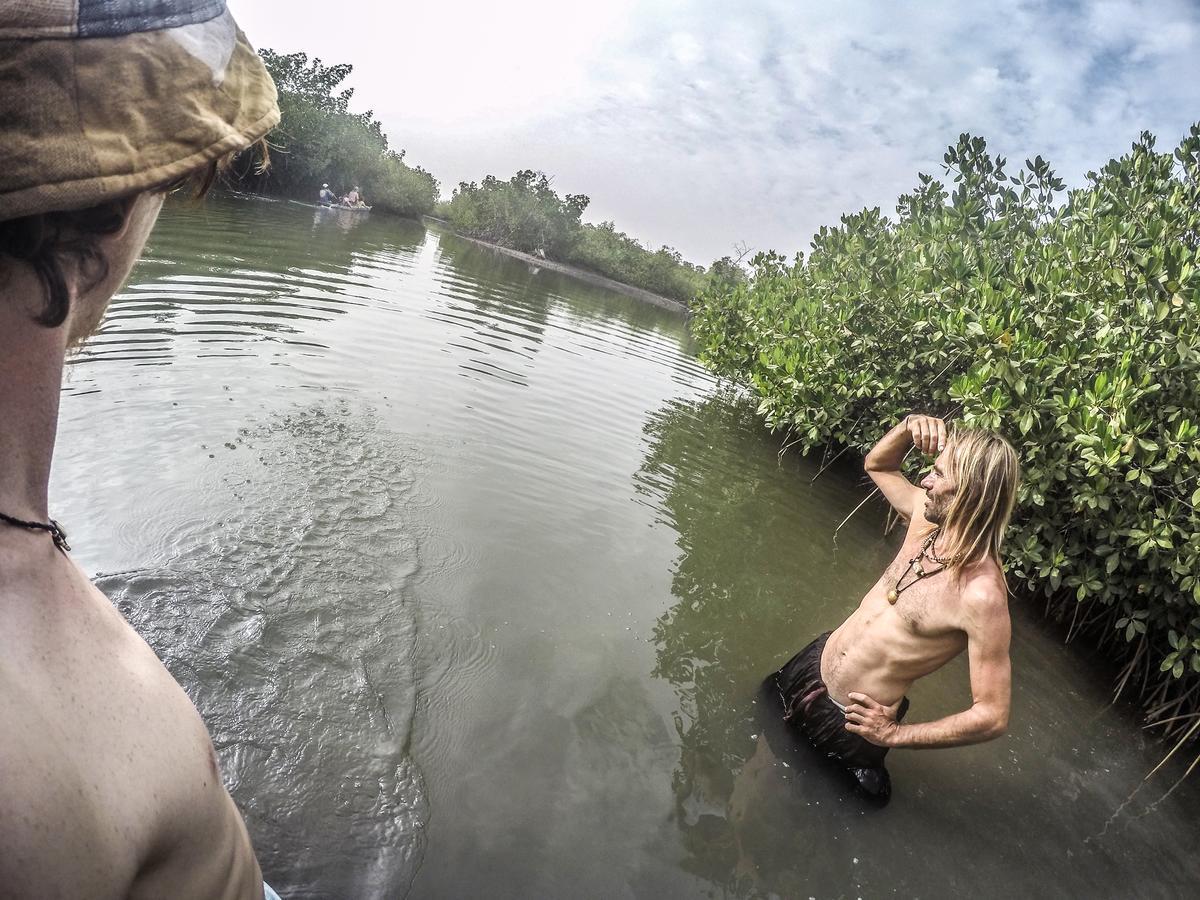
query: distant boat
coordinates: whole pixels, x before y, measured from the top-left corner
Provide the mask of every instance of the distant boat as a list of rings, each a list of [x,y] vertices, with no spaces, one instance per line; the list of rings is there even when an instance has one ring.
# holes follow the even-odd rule
[[[368,212],[374,207],[370,206],[353,206],[342,204],[314,204],[292,199],[287,202],[309,208],[342,211],[346,212],[363,213]]]

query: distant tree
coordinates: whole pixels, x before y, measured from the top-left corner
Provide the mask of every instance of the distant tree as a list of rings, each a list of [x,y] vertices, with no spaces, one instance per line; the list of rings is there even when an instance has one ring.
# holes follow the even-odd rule
[[[550,179],[546,174],[532,170],[521,170],[506,182],[489,175],[480,184],[464,182],[460,184],[446,210],[447,217],[456,229],[488,241],[526,252],[543,251],[547,256],[562,259],[579,238],[581,215],[590,202],[588,196],[567,194],[563,199],[552,189]]]
[[[613,222],[607,221],[597,225],[583,224],[579,239],[571,250],[567,261],[612,278],[685,303],[689,302],[704,285],[703,269],[684,260],[679,252],[670,247],[664,246],[654,253],[625,233],[617,230]]]
[[[738,262],[729,256],[725,256],[713,262],[708,271],[707,286],[721,292],[728,292],[740,285],[747,283],[748,279],[747,273]]]
[[[428,172],[404,164],[404,151],[391,151],[381,125],[370,111],[358,114],[348,111],[354,89],[340,87],[354,69],[350,64],[325,65],[318,57],[310,60],[306,53],[281,54],[269,48],[258,51],[277,86],[282,123],[271,136],[273,147],[271,170],[262,176],[247,172],[238,176],[247,189],[309,198],[315,196],[322,183],[329,183],[336,192],[344,192],[357,183],[371,203],[402,215],[420,215],[433,209],[439,192],[436,179]]]

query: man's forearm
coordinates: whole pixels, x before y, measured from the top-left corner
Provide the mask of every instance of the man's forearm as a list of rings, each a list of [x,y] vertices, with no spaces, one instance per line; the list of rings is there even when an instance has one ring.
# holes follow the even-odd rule
[[[902,748],[945,748],[985,742],[1001,736],[1006,731],[1006,716],[984,706],[974,706],[968,710],[932,722],[909,724],[898,724],[886,746]]]
[[[906,416],[897,423],[868,453],[864,461],[865,468],[869,471],[898,471],[905,456],[914,443],[908,428],[908,417]]]

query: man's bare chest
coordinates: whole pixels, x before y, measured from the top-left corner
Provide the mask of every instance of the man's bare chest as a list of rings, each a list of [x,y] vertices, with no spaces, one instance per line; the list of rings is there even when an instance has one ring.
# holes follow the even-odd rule
[[[913,554],[903,549],[885,571],[880,588],[882,598],[909,631],[918,636],[934,637],[961,630],[959,592],[956,587],[953,572],[929,560],[922,560],[915,565],[910,563]],[[894,604],[890,600],[892,591],[896,591]]]

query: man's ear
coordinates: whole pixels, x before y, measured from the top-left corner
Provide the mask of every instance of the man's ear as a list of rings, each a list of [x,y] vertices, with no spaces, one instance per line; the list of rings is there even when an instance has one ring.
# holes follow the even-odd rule
[[[122,239],[127,235],[132,223],[131,211],[136,198],[128,198],[123,200],[121,205],[122,217],[122,222],[120,227],[111,237],[118,240]]]
[[[120,240],[126,237],[132,224],[132,218],[131,214],[134,205],[141,195],[139,194],[123,198],[116,202],[117,209],[122,221],[118,229],[104,237],[110,240]]]
[[[100,237],[98,244],[108,256],[110,254],[118,259],[124,254],[115,249],[122,248],[131,239],[137,242],[137,251],[134,255],[135,260],[158,215],[158,211],[166,195],[158,192],[145,191],[140,193],[122,198],[113,203],[114,224]],[[141,206],[153,206],[153,211],[136,209]],[[130,234],[135,228],[144,233],[135,235]],[[147,218],[150,227],[146,228]]]

